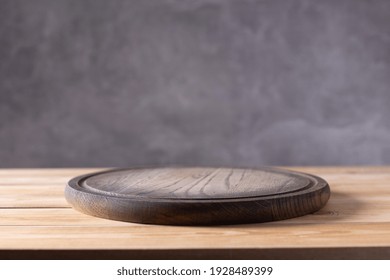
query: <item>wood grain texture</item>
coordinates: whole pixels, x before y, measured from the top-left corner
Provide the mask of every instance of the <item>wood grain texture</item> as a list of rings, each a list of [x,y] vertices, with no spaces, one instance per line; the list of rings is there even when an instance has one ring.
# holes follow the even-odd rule
[[[92,172],[98,172],[104,169],[0,169],[0,178],[0,258],[162,258],[218,258],[223,259],[232,258],[311,259],[390,259],[390,166],[378,167],[288,167],[288,169],[317,175],[325,179],[332,188],[331,198],[322,209],[315,213],[296,218],[269,223],[206,227],[145,225],[108,220],[85,215],[72,209],[62,196],[66,183],[73,177]],[[36,189],[35,195],[30,197],[24,191]],[[39,199],[39,192],[42,198],[40,206]]]
[[[115,170],[86,175],[72,179],[65,190],[66,198],[72,206],[82,212],[95,216],[109,219],[150,224],[189,225],[211,225],[265,222],[285,219],[300,216],[317,211],[323,207],[329,199],[330,193],[328,184],[322,179],[312,175],[272,168],[252,169],[246,169],[191,167],[161,167],[158,168]]]

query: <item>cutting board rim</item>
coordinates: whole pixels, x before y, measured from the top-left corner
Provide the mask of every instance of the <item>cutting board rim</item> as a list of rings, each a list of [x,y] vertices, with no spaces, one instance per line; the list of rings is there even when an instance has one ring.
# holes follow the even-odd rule
[[[286,197],[294,194],[298,195],[305,193],[309,190],[314,190],[322,188],[329,184],[325,180],[320,177],[310,174],[296,171],[292,171],[276,167],[265,166],[256,168],[228,167],[200,166],[161,166],[157,167],[142,167],[120,168],[111,168],[106,170],[84,174],[73,178],[68,182],[67,186],[81,192],[107,197],[118,198],[131,201],[135,200],[144,201],[148,201],[178,203],[186,202],[191,203],[204,201],[205,203],[213,201],[221,202],[226,201],[230,202],[236,200],[250,201],[257,200],[261,198],[269,199]],[[272,194],[252,196],[240,196],[228,198],[215,198],[211,197],[199,198],[161,198],[147,197],[113,194],[112,193],[89,189],[82,186],[82,182],[94,176],[123,171],[134,170],[168,168],[199,168],[197,167],[214,169],[222,168],[256,170],[262,170],[297,176],[298,177],[304,177],[310,180],[311,184],[300,189],[276,194]]]

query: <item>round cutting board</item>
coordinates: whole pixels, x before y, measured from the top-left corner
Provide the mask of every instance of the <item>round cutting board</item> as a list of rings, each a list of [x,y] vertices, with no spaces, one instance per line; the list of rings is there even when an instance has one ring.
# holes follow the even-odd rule
[[[193,167],[163,167],[157,168],[119,169],[85,175],[74,178],[68,183],[65,192],[66,199],[74,208],[87,214],[104,218],[132,222],[154,224],[189,225],[209,225],[266,222],[296,217],[315,212],[324,206],[329,199],[330,191],[328,184],[322,179],[312,175],[272,168],[250,169],[244,169]]]

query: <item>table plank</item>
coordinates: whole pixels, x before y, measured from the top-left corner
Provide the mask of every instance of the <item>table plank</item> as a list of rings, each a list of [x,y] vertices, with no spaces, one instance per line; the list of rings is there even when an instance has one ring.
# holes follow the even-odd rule
[[[96,168],[92,169],[88,168],[72,169],[64,169],[0,169],[0,209],[3,208],[69,208],[70,206],[66,201],[64,195],[64,190],[67,183],[71,178],[79,175],[105,170],[101,168]]]
[[[5,249],[108,249],[114,250],[133,249],[186,249],[267,248],[316,248],[339,247],[372,247],[389,246],[390,240],[390,223],[351,224],[347,226],[343,224],[331,224],[324,227],[320,224],[314,225],[301,224],[292,226],[288,224],[268,224],[257,225],[213,227],[184,227],[141,225],[130,224],[126,226],[112,227],[90,226],[71,226],[67,227],[59,226],[2,226],[0,234],[0,248]]]
[[[320,222],[330,224],[368,223],[379,222],[386,222],[390,223],[390,204],[382,197],[367,198],[364,203],[358,202],[350,203],[352,199],[336,193],[324,208],[313,214],[286,220],[275,222],[285,224],[308,224]],[[69,207],[61,208],[6,208],[0,209],[0,226],[10,226],[14,225],[23,226],[39,225],[50,226],[54,225],[58,226],[87,225],[114,226],[123,226],[129,224],[124,222],[106,220],[89,216],[74,210]],[[374,203],[369,203],[371,201]]]

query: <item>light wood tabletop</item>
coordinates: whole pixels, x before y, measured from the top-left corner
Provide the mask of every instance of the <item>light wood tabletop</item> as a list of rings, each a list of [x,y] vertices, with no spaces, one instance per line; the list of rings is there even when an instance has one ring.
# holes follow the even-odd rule
[[[390,167],[382,167],[286,167],[286,169],[308,173],[322,177],[330,184],[331,196],[327,205],[318,212],[302,217],[275,222],[225,226],[164,226],[129,223],[102,219],[83,214],[71,208],[64,198],[65,185],[72,177],[106,169],[0,169],[0,259],[46,259],[50,258],[65,259],[120,259],[125,258],[142,259],[146,258],[163,259],[181,258],[186,259],[371,259],[390,259]]]

